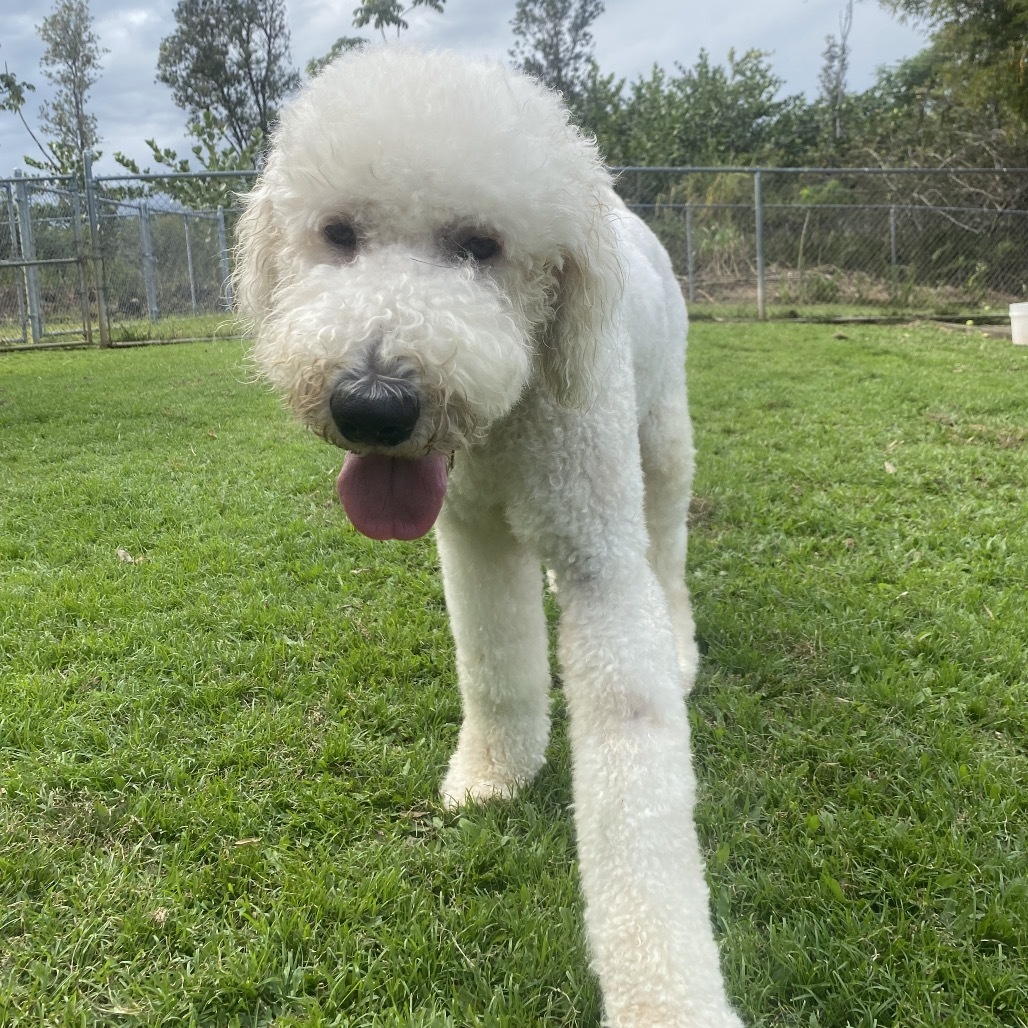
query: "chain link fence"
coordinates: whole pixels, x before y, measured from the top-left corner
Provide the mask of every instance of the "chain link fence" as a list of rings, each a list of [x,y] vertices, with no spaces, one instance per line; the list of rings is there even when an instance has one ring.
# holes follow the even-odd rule
[[[152,323],[171,316],[195,316],[227,307],[229,298],[226,287],[229,268],[227,216],[223,207],[211,211],[193,210],[164,202],[163,198],[120,199],[102,195],[97,197],[99,250],[104,269],[104,283],[108,299],[107,313],[111,323],[146,318]]]
[[[1028,170],[850,169],[629,168],[620,170],[617,188],[630,207],[648,221],[667,246],[694,312],[742,317],[976,317],[1005,315],[1009,304],[1028,299]]]
[[[668,248],[695,317],[1003,317],[1009,303],[1028,299],[1028,170],[864,169],[616,168],[617,187],[626,203],[652,226]],[[252,185],[254,173],[94,176],[88,170],[81,185],[73,177],[16,177],[0,181],[0,349],[95,343],[113,345],[233,334],[229,269],[239,199]]]
[[[87,188],[92,218],[91,240],[95,259],[95,287],[111,345],[142,340],[161,340],[233,335],[237,331],[231,313],[231,249],[240,196],[249,191],[256,173],[229,173],[107,176],[92,178]]]

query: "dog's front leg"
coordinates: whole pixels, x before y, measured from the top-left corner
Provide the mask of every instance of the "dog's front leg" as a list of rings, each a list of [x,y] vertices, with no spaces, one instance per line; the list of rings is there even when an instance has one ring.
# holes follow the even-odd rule
[[[496,796],[509,797],[543,765],[549,730],[549,667],[539,559],[515,540],[505,520],[496,512],[464,517],[445,509],[437,525],[437,540],[442,566],[445,595],[457,652],[458,677],[463,701],[463,720],[458,742],[440,793],[450,807]]]
[[[672,630],[662,591],[641,554],[591,563],[580,556],[557,572],[562,613],[560,648],[572,738],[575,814],[588,934],[604,997],[607,1023],[618,1028],[727,1028],[741,1024],[727,1002],[710,920],[708,891],[693,816],[695,781],[689,749],[689,733]]]

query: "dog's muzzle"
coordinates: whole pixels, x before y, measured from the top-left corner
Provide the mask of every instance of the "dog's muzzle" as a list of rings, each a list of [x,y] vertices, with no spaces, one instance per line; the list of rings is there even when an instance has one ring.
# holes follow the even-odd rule
[[[329,410],[344,447],[350,449],[337,480],[337,493],[355,529],[372,539],[416,539],[428,533],[441,511],[447,488],[447,456],[422,445],[415,454],[407,453],[403,444],[413,439],[416,444],[421,403],[417,384],[401,370],[391,369],[388,373],[373,364],[359,372],[341,375],[329,396]]]
[[[420,405],[417,391],[412,383],[403,378],[384,375],[371,369],[358,378],[343,377],[336,384],[330,396],[329,407],[333,422],[344,440],[357,444],[382,447],[397,446],[410,438],[417,424],[420,412]]]

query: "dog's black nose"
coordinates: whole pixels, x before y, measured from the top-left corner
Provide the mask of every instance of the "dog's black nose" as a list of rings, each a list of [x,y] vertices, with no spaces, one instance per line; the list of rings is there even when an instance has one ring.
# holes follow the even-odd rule
[[[395,446],[405,441],[412,435],[419,416],[419,402],[417,392],[409,382],[396,378],[387,378],[372,374],[355,381],[341,380],[335,387],[329,399],[330,414],[338,430],[345,440],[356,443],[381,446]]]

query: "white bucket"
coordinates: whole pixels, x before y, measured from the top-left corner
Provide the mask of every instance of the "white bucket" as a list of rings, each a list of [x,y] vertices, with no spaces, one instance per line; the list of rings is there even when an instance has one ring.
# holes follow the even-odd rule
[[[1028,302],[1010,304],[1009,308],[1013,343],[1017,345],[1028,345]]]

